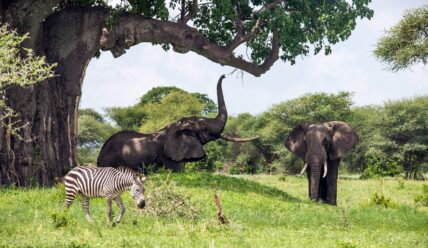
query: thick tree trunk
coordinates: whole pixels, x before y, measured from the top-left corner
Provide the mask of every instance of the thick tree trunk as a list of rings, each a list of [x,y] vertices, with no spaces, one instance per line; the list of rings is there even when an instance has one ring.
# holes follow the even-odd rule
[[[28,89],[15,88],[7,91],[8,104],[19,113],[18,117],[22,125],[26,124],[20,131],[22,140],[10,133],[7,127],[0,127],[0,184],[15,184],[21,186],[27,186],[33,184],[50,185],[54,182],[54,178],[63,176],[72,166],[76,166],[77,128],[77,110],[81,94],[81,86],[86,67],[96,51],[100,48],[99,39],[104,21],[104,17],[102,12],[88,16],[84,15],[84,11],[74,10],[51,15],[43,24],[38,34],[31,37],[34,42],[33,49],[40,55],[45,55],[48,61],[52,63],[58,63],[55,73],[57,76]]]

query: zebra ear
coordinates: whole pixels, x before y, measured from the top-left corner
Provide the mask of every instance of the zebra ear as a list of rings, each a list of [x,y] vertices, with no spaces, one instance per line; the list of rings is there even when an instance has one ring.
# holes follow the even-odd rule
[[[137,175],[133,175],[133,181],[137,183],[138,181],[139,183],[139,176]]]
[[[144,176],[140,179],[143,184],[146,180],[146,177]]]

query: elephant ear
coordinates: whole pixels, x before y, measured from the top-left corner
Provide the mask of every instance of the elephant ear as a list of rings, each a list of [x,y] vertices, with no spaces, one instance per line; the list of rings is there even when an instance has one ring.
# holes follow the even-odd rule
[[[351,126],[344,122],[338,121],[326,122],[325,125],[331,130],[332,134],[332,140],[329,151],[329,158],[333,160],[337,159],[341,157],[348,151],[353,148],[357,144],[359,140],[358,136]]]
[[[197,137],[194,133],[188,130],[183,130],[182,126],[174,125],[167,128],[166,135],[164,146],[165,155],[175,161],[179,161],[191,159],[196,159],[205,157],[205,152],[201,143]]]
[[[285,147],[293,153],[302,159],[305,160],[306,154],[307,151],[305,138],[309,125],[308,123],[303,123],[295,126],[291,132],[288,136],[284,143]]]

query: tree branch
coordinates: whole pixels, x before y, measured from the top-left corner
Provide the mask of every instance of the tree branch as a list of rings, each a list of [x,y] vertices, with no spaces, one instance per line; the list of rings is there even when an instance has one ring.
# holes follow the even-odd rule
[[[122,17],[113,30],[103,29],[100,41],[101,48],[104,50],[111,50],[114,57],[120,56],[126,52],[125,49],[142,42],[148,42],[156,44],[172,44],[176,52],[184,53],[192,51],[213,61],[222,65],[228,65],[243,70],[256,76],[259,76],[267,71],[279,57],[279,43],[278,35],[274,32],[272,40],[272,54],[260,65],[245,60],[241,57],[236,57],[228,47],[219,45],[203,36],[196,29],[181,23],[172,22],[149,19],[139,16],[126,15]]]
[[[234,39],[227,47],[227,48],[230,52],[234,51],[237,47],[244,43],[249,41],[252,38],[256,36],[259,31],[261,26],[267,21],[263,20],[259,19],[261,18],[256,19],[255,25],[253,27],[250,32],[245,35],[243,33],[243,27],[242,22],[240,18],[239,12],[239,8],[237,11],[238,15],[238,17],[235,21],[235,25],[237,29],[237,33]],[[265,5],[255,13],[259,14],[272,9],[284,2],[284,0],[283,0],[277,0],[273,2]]]
[[[180,20],[178,21],[181,23],[185,24],[190,20],[196,17],[199,9],[198,0],[193,0],[193,3],[192,10],[186,15],[183,14]],[[184,2],[185,2],[185,0],[181,0]],[[185,9],[184,8],[184,12],[181,13],[184,13],[185,11]],[[183,9],[183,5],[182,3],[182,7]]]

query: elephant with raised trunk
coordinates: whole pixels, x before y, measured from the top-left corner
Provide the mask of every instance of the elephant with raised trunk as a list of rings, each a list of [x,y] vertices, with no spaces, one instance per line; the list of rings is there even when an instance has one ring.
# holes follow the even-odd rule
[[[321,200],[325,203],[336,205],[337,191],[338,169],[340,163],[341,157],[358,143],[358,136],[352,128],[347,123],[339,121],[332,121],[319,124],[309,124],[307,123],[296,125],[285,141],[285,147],[304,161],[304,166],[301,175],[306,169],[308,180],[309,197],[315,201]]]
[[[195,117],[186,117],[154,133],[146,134],[133,131],[121,131],[113,135],[104,143],[97,160],[97,166],[110,167],[126,166],[135,169],[139,169],[141,165],[150,165],[154,164],[158,167],[162,165],[174,171],[183,171],[185,162],[200,160],[206,156],[203,145],[211,141],[221,138],[229,141],[240,142],[247,142],[257,139],[257,137],[248,139],[232,137],[222,134],[228,117],[222,90],[222,82],[225,77],[223,74],[218,81],[217,86],[218,108],[218,113],[215,118]]]

